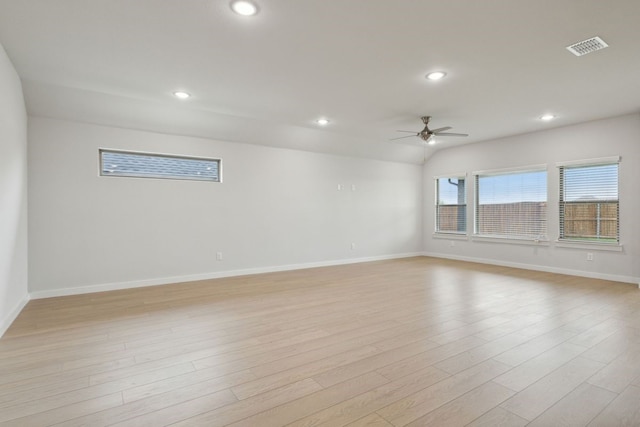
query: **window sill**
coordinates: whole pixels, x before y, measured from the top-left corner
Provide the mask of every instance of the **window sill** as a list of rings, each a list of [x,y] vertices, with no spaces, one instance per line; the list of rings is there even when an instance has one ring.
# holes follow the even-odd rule
[[[561,248],[583,249],[588,250],[599,251],[603,251],[622,252],[624,247],[620,244],[614,244],[600,243],[594,242],[590,243],[567,241],[559,241],[559,240],[555,242],[555,246]]]
[[[501,237],[479,236],[475,235],[472,237],[472,241],[492,243],[498,243],[511,244],[533,246],[549,246],[550,242],[546,238],[540,239],[514,238]]]
[[[455,240],[469,240],[467,234],[459,233],[452,233],[436,232],[434,233],[433,233],[432,237],[436,239]]]

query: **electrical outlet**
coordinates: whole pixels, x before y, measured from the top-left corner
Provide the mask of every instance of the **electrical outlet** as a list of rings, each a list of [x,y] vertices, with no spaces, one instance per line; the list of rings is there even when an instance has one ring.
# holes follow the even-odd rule
[[[216,258],[219,262],[220,261],[223,259],[223,253],[221,252],[217,252],[216,254]]]
[[[342,184],[338,184],[337,186],[337,190],[340,191],[342,191],[343,187],[343,186]]]
[[[351,250],[355,250],[356,245],[355,243],[351,243]]]
[[[594,259],[594,254],[592,253],[587,253],[587,261],[593,261]]]
[[[354,184],[351,185],[351,190],[354,191],[356,191],[356,185]]]

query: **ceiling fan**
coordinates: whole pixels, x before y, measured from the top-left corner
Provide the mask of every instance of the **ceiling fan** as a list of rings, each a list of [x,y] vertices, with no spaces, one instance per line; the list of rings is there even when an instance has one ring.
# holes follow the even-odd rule
[[[398,130],[398,132],[402,132],[411,133],[412,135],[405,136],[391,139],[392,141],[405,138],[416,137],[420,137],[424,141],[428,143],[433,143],[433,136],[450,136],[467,137],[468,134],[445,132],[453,127],[448,126],[435,129],[429,129],[428,125],[431,118],[431,116],[422,116],[421,119],[425,126],[423,130],[419,132],[402,130]]]

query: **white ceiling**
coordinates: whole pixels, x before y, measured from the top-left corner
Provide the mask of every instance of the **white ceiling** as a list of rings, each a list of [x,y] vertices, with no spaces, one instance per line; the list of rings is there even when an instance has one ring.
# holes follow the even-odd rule
[[[470,138],[447,138],[428,148],[427,155],[439,148],[480,141],[640,111],[640,24],[640,0],[449,0],[440,2],[423,0],[257,0],[261,13],[249,18],[234,14],[225,0],[0,0],[0,40],[23,80],[27,107],[30,114],[138,129],[398,161],[422,162],[422,147],[389,143],[399,129],[421,131],[420,115],[433,115],[432,127],[453,126],[452,132],[470,133]],[[564,47],[595,35],[602,37],[611,47],[582,57],[574,57]],[[445,70],[449,75],[440,82],[427,81],[423,75],[432,70]],[[171,95],[178,88],[194,94],[192,98],[182,102]],[[537,118],[548,111],[559,116],[554,122],[544,123]],[[329,126],[320,128],[314,121],[322,115],[332,120]]]

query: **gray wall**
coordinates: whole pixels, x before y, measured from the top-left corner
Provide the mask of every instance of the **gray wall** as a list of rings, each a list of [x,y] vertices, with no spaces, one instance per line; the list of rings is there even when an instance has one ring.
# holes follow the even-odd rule
[[[633,114],[483,143],[466,145],[440,151],[427,161],[424,171],[425,202],[424,207],[424,239],[426,253],[430,255],[588,276],[638,283],[640,279],[640,223],[638,214],[640,205],[640,115]],[[467,190],[469,232],[473,233],[473,189],[471,173],[475,171],[518,167],[546,163],[548,174],[548,244],[525,245],[469,240],[438,239],[434,237],[435,192],[433,177],[452,173],[467,172],[468,183]],[[593,248],[560,247],[556,242],[558,235],[558,184],[559,176],[556,163],[560,162],[604,157],[621,156],[619,172],[620,224],[621,243],[624,250],[620,252],[603,251]],[[586,252],[594,253],[594,261],[587,261]]]
[[[27,287],[27,128],[27,119],[20,80],[2,46],[0,45],[0,216],[0,337],[26,303],[28,298]]]
[[[361,159],[276,148],[130,130],[34,117],[29,118],[30,291],[37,297],[104,289],[171,282],[233,274],[397,256],[422,251],[422,166]],[[98,177],[98,151],[99,147],[223,158],[223,183],[106,177]],[[223,261],[216,260],[216,252],[223,252]]]

